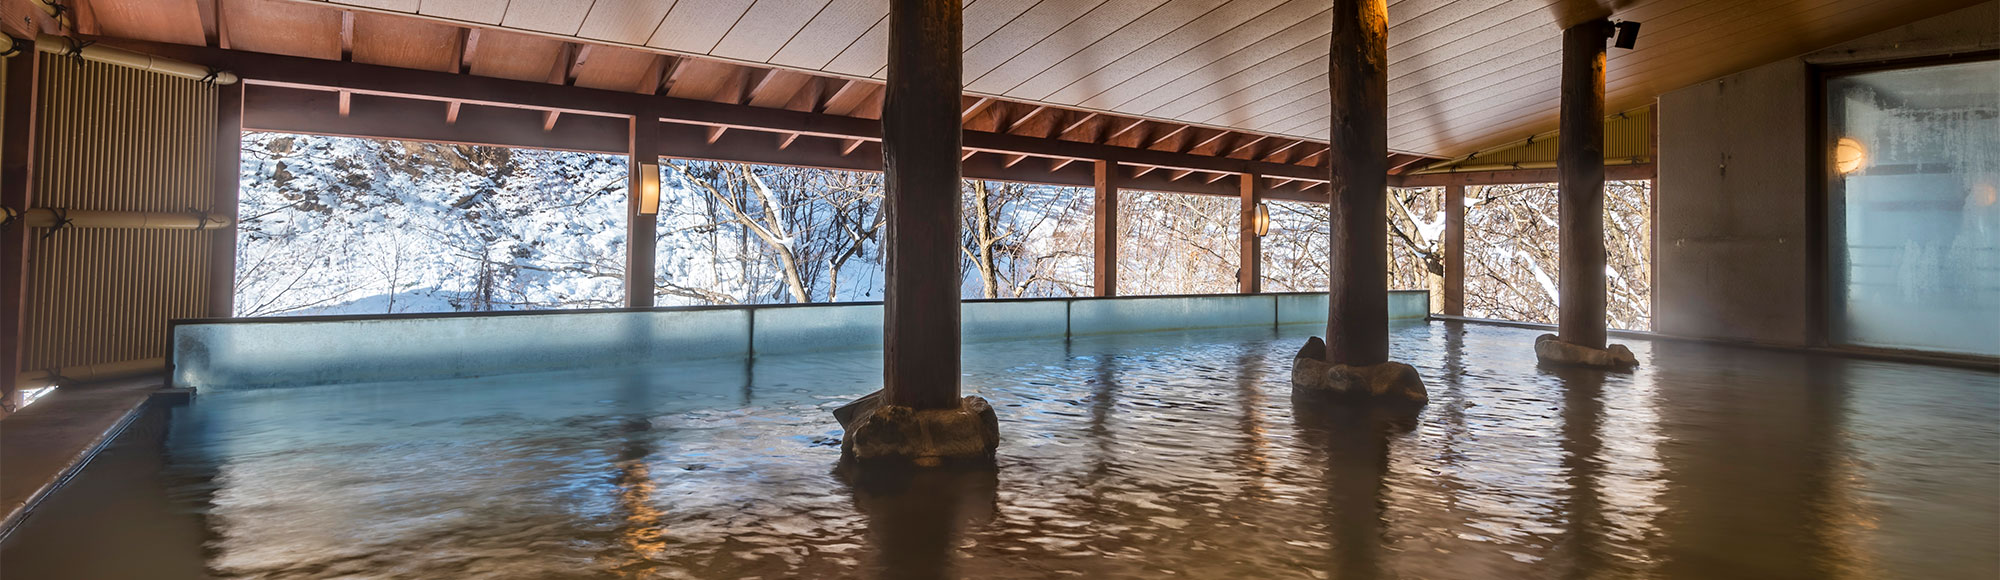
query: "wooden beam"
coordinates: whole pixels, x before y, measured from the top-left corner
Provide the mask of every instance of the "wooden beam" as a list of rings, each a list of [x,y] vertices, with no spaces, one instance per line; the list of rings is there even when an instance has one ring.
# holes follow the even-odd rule
[[[1263,189],[1257,176],[1253,174],[1238,174],[1240,192],[1239,205],[1239,259],[1238,278],[1239,294],[1256,294],[1261,292],[1261,236],[1256,232],[1257,216],[1264,199]]]
[[[541,127],[543,132],[552,131],[561,115],[561,111],[544,111],[542,114],[542,123]]]
[[[579,51],[578,44],[565,42],[560,45],[558,57],[552,65],[547,77],[546,83],[557,85],[567,85],[572,76],[573,65],[577,62],[575,57]]]
[[[1118,218],[1118,203],[1119,173],[1116,164],[1098,160],[1093,167],[1095,184],[1093,210],[1094,225],[1093,232],[1093,294],[1102,297],[1117,296]]]
[[[91,36],[92,41],[233,71],[251,85],[334,91],[445,102],[456,101],[488,107],[560,111],[566,114],[625,117],[635,110],[647,109],[672,122],[773,132],[795,132],[810,136],[880,141],[881,125],[869,119],[658,96],[400,68]],[[965,147],[989,152],[1110,161],[1132,165],[1150,165],[1177,169],[1290,177],[1308,181],[1325,181],[1325,174],[1310,167],[996,133],[968,132],[962,138]]]
[[[639,115],[627,121],[628,188],[627,223],[625,301],[627,308],[646,308],[654,306],[656,266],[657,222],[656,208],[642,208],[640,193],[646,180],[643,171],[657,171],[660,124],[646,115]]]
[[[1181,169],[1183,170],[1174,170],[1169,173],[1169,181],[1178,181],[1193,172],[1192,170]]]
[[[728,129],[726,126],[710,126],[706,128],[707,134],[707,142],[712,144],[719,140]]]
[[[959,159],[962,161],[968,160],[974,156],[979,151],[970,149],[963,149]]]
[[[217,98],[216,133],[211,171],[212,192],[206,214],[225,220],[228,225],[209,235],[207,286],[208,300],[206,316],[213,318],[233,317],[237,251],[239,191],[243,171],[241,163],[245,86],[241,83],[216,86]]]
[[[351,109],[351,103],[352,93],[347,91],[338,91],[338,112],[341,117],[346,117],[350,115]]]
[[[1204,183],[1214,183],[1226,177],[1230,177],[1230,174],[1222,173],[1213,173],[1204,179]]]
[[[1097,118],[1101,115],[1096,112],[1088,112],[1077,119],[1067,124],[1062,130],[1057,133],[1057,137],[1065,136],[1079,129]]]
[[[456,101],[451,101],[447,103],[446,116],[446,124],[456,124],[463,103]]]
[[[1149,166],[1137,166],[1133,168],[1133,171],[1130,177],[1134,179],[1140,178],[1160,167],[1147,165]]]
[[[1464,316],[1464,291],[1466,279],[1464,212],[1464,186],[1459,184],[1445,185],[1444,199],[1446,219],[1443,245],[1445,273],[1443,282],[1442,313],[1455,316]]]
[[[847,80],[838,89],[834,90],[828,99],[824,111],[827,115],[847,116],[864,101],[873,88],[873,84],[858,80]]]
[[[1559,290],[1558,335],[1563,342],[1594,349],[1605,349],[1607,331],[1604,226],[1604,137],[1603,133],[1606,47],[1613,26],[1608,20],[1598,19],[1574,25],[1564,31],[1561,70],[1558,159]]]
[[[354,26],[354,13],[350,10],[342,10],[339,33],[341,58],[342,61],[352,61]]]
[[[1337,0],[1333,2],[1329,68],[1329,89],[1331,102],[1330,185],[1331,240],[1329,246],[1330,279],[1325,361],[1336,365],[1369,366],[1388,362],[1387,271],[1386,166],[1388,117],[1387,78],[1387,0]]]
[[[890,0],[887,96],[880,125],[883,145],[886,225],[884,311],[884,397],[886,404],[921,409],[959,409],[961,254],[960,249],[961,171],[955,156],[961,150],[962,14],[961,0]]]
[[[1307,141],[1301,140],[1292,140],[1287,143],[1274,148],[1266,152],[1262,156],[1262,160],[1266,162],[1281,163],[1285,162],[1284,158],[1280,157],[1288,152],[1298,148],[1301,145],[1307,143]]]
[[[867,141],[860,139],[846,139],[842,141],[841,155],[845,156],[852,153]]]
[[[1056,172],[1077,161],[1076,159],[1064,158],[1051,159],[1050,172]]]
[[[625,119],[582,115],[567,115],[552,130],[542,131],[542,112],[522,109],[462,106],[455,124],[451,120],[448,103],[354,94],[351,116],[338,116],[335,93],[248,85],[243,124],[246,130],[440,142],[507,147],[526,147],[624,155],[626,151]],[[691,141],[702,144],[702,133],[696,130]]]
[[[1014,166],[1027,158],[1027,155],[1014,154],[1016,155],[1006,155],[1003,159],[1003,167],[1010,168]]]
[[[1554,183],[1559,181],[1559,169],[1550,168],[1546,169],[1529,169],[1390,176],[1390,182],[1397,187],[1422,187],[1452,185],[1478,185],[1540,183]],[[1639,180],[1652,179],[1654,164],[1608,165],[1605,170],[1607,180]]]
[[[790,147],[801,135],[797,133],[779,133],[777,142],[778,149],[783,150]]]
[[[586,64],[595,47],[595,44],[578,44],[572,51],[573,57],[564,69],[562,84],[574,85],[582,67]]]
[[[1238,154],[1250,151],[1256,146],[1269,139],[1269,135],[1256,135],[1252,138],[1242,142],[1233,147],[1226,156],[1230,157],[1234,157]]]
[[[195,0],[194,5],[203,29],[205,46],[219,46],[220,26],[220,15],[218,9],[219,0]],[[94,15],[88,18],[85,16],[91,12],[89,3],[78,1],[76,5],[78,32],[85,34],[101,34],[95,23]],[[86,26],[86,20],[92,21]]]
[[[965,122],[994,105],[998,101],[989,97],[978,97],[973,104],[965,108],[961,114],[961,123]]]
[[[39,62],[33,40],[21,40],[16,46],[27,56],[12,58],[5,68],[6,81],[0,88],[0,139],[0,187],[0,204],[15,212],[24,213],[33,206],[35,186],[35,154],[39,124]],[[0,346],[0,375],[0,418],[17,409],[21,401],[16,382],[21,373],[26,345],[25,323],[27,308],[28,270],[35,240],[23,222],[0,228],[0,270]]]
[[[461,52],[458,58],[458,64],[457,71],[462,74],[469,73],[476,53],[481,36],[481,29],[475,28],[469,28],[465,31],[461,45]]]
[[[1049,107],[1043,106],[1035,106],[1026,114],[1014,120],[1009,124],[1004,132],[1014,133],[1032,121],[1045,114],[1049,111]]]

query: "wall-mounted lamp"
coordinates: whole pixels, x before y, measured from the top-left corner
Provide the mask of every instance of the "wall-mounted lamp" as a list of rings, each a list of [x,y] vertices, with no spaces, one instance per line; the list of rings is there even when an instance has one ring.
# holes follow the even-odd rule
[[[1864,146],[1857,140],[1851,137],[1841,137],[1836,144],[1834,154],[1835,168],[1839,174],[1846,175],[1859,170],[1867,163],[1867,152]]]
[[[1260,237],[1266,236],[1269,232],[1270,226],[1270,220],[1267,202],[1260,202],[1256,204],[1253,221],[1255,234]]]
[[[637,213],[641,215],[654,215],[658,212],[660,196],[660,166],[656,163],[642,163],[639,168],[641,179],[639,203]]]
[[[1636,40],[1640,27],[1640,23],[1631,21],[1620,21],[1614,24],[1615,30],[1613,45],[1618,48],[1630,50],[1636,46]]]

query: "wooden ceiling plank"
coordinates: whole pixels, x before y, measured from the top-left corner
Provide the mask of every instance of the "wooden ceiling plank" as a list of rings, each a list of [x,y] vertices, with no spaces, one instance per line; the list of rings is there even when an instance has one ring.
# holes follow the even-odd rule
[[[1183,71],[1181,75],[1138,93],[1112,93],[1126,96],[1113,104],[1109,98],[1086,101],[1097,106],[1121,110],[1140,111],[1152,116],[1181,118],[1187,111],[1240,91],[1279,82],[1271,80],[1289,72],[1293,74],[1327,58],[1332,18],[1312,18],[1263,39],[1234,53]],[[1165,78],[1164,72],[1155,77]]]
[[[348,12],[353,31],[346,59],[361,63],[442,72],[460,71],[460,57],[466,31],[457,27],[427,20],[367,12]]]
[[[1094,2],[1043,2],[992,37],[966,51],[966,90],[999,94],[1010,90],[1055,62],[1075,52],[1078,47],[1093,44],[1164,4],[1166,0],[1098,0]],[[1017,44],[1007,44],[1015,33],[1024,38]],[[1061,9],[1050,9],[1052,4],[1059,5]],[[1035,38],[1032,43],[1025,42],[1025,38]]]
[[[752,5],[755,0],[689,0],[674,3],[649,40],[646,45],[674,51],[701,54],[709,54]]]
[[[1161,67],[1214,39],[1218,33],[1245,28],[1254,28],[1260,31],[1278,30],[1284,26],[1273,24],[1282,21],[1287,25],[1321,11],[1313,0],[1236,0],[1227,2],[1137,48],[1125,52],[1100,55],[1111,58],[1094,67],[1085,66],[1069,69],[1090,68],[1059,86],[1054,82],[1037,84],[1027,94],[1043,93],[1039,100],[1061,103],[1080,103],[1144,73]]]
[[[794,35],[769,59],[771,63],[809,70],[822,70],[844,50],[853,45],[878,23],[886,24],[886,0],[834,0]]]
[[[782,2],[757,2],[748,8],[708,54],[752,62],[769,62],[786,43],[796,37],[813,18],[823,13],[830,4],[830,0],[791,0]]]
[[[319,5],[301,4],[276,0],[218,0],[222,25],[218,32],[217,46],[226,38],[230,49],[303,57],[336,60],[341,58],[340,24],[342,11]]]
[[[676,2],[653,0],[596,0],[590,7],[577,32],[580,37],[634,46],[645,46],[651,38],[670,8],[674,6]],[[427,0],[426,6],[433,0]]]
[[[1174,31],[1180,30],[1224,4],[1228,0],[1174,0],[1149,12],[1099,40],[1056,60],[1047,60],[1053,64],[1008,89],[1007,93],[1032,100],[1044,100],[1051,94],[1108,63],[1135,52]]]

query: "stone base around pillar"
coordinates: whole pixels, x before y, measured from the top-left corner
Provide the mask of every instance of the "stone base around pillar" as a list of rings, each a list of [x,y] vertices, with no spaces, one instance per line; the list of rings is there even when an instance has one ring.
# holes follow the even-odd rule
[[[843,456],[863,462],[888,461],[905,461],[921,466],[937,466],[948,460],[990,459],[997,449],[999,433],[996,413],[987,401],[977,396],[962,397],[958,408],[920,410],[902,406],[884,404],[884,392],[877,391],[833,411],[845,431],[842,443]]]
[[[1296,356],[1292,376],[1294,391],[1356,398],[1422,404],[1428,401],[1426,388],[1417,371],[1409,365],[1392,361],[1373,365],[1357,366],[1332,364],[1325,361],[1325,344],[1320,337],[1312,337]]]
[[[1619,370],[1628,370],[1638,365],[1635,355],[1624,345],[1612,344],[1603,350],[1574,344],[1562,341],[1556,334],[1543,334],[1536,338],[1534,349],[1539,361],[1550,364]]]

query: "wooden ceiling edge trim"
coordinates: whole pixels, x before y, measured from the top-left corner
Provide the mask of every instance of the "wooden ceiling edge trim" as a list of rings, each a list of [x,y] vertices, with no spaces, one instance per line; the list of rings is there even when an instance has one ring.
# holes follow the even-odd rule
[[[665,121],[843,138],[880,139],[880,123],[874,120],[608,90],[337,61],[99,37],[102,43],[235,71],[251,85],[349,93],[596,116],[628,118],[635,114],[651,115]],[[1045,157],[1064,157],[1208,172],[1250,173],[1320,181],[1328,180],[1323,168],[1149,150],[1047,138],[968,131],[962,141],[968,149],[1024,153]]]
[[[339,10],[417,19],[472,30],[492,30],[553,40],[560,42],[621,48],[653,54],[683,58],[702,59],[741,66],[775,70],[784,70],[823,77],[867,82],[879,85],[885,81],[869,76],[856,75],[827,70],[788,66],[775,63],[673,50],[642,44],[635,44],[541,31],[511,28],[497,25],[373,7],[341,4]],[[1016,99],[982,92],[966,91],[965,96],[1085,113],[1089,113],[1239,133],[1247,135],[1301,140],[1322,143],[1326,142],[1311,136],[1239,128],[1049,102]],[[1391,153],[1404,153],[1429,157],[1442,157],[1438,154],[1391,149]],[[286,0],[305,4],[324,5],[322,0]]]

